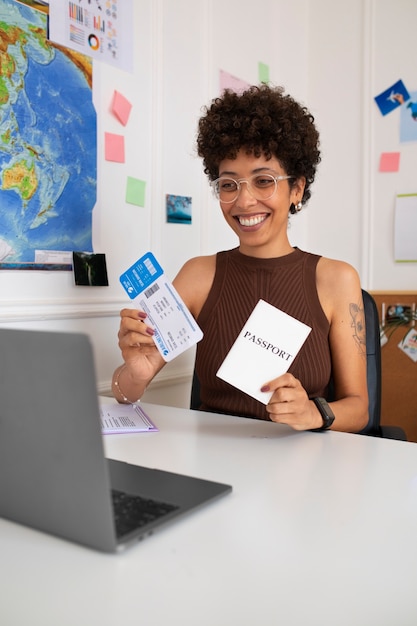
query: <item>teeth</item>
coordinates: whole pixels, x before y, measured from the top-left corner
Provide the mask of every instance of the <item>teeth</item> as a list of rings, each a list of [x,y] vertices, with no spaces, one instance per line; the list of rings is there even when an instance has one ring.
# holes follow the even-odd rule
[[[251,217],[246,218],[241,216],[238,217],[239,223],[244,226],[253,226],[258,224],[264,221],[265,219],[265,215],[261,216],[257,216]]]

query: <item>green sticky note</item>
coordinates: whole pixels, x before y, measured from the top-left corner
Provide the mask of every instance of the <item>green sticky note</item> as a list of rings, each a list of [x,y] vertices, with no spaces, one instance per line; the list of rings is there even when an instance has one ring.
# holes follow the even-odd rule
[[[126,194],[126,202],[132,204],[143,207],[145,206],[145,196],[146,182],[132,177],[127,177]]]
[[[259,62],[258,65],[258,70],[259,82],[267,84],[269,83],[269,67],[266,63]]]

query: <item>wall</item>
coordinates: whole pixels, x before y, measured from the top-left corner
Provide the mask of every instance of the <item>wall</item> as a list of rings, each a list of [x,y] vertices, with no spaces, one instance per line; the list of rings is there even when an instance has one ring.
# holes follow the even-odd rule
[[[358,268],[365,289],[410,290],[417,288],[417,263],[395,263],[393,253],[394,204],[396,193],[415,193],[417,189],[415,170],[417,158],[417,142],[399,143],[399,109],[385,116],[381,115],[373,99],[401,78],[411,92],[417,89],[416,66],[414,48],[417,3],[413,0],[358,0],[346,3],[329,0],[312,0],[308,31],[310,35],[308,101],[316,115],[322,138],[323,159],[311,206],[311,219],[308,238],[309,248],[331,257],[347,260]],[[401,153],[400,170],[396,173],[378,172],[380,153],[396,151]]]
[[[202,107],[218,94],[220,68],[246,81],[258,83],[258,61],[269,64],[271,82],[281,85],[312,109],[322,136],[323,159],[309,207],[291,221],[290,238],[294,245],[353,263],[359,270],[365,288],[414,288],[417,266],[397,268],[386,251],[391,244],[392,198],[397,186],[412,188],[411,163],[415,157],[415,146],[409,146],[407,172],[387,179],[374,170],[381,141],[388,150],[389,131],[381,122],[372,104],[373,95],[401,76],[410,82],[413,53],[411,32],[395,50],[399,61],[386,69],[383,39],[394,23],[393,46],[399,43],[399,21],[410,23],[402,8],[415,13],[414,1],[400,0],[393,7],[388,0],[353,0],[347,3],[324,0],[260,0],[256,5],[240,0],[134,0],[134,74],[101,64],[94,66],[94,99],[98,114],[98,196],[94,216],[94,251],[106,253],[110,286],[106,288],[74,287],[71,273],[27,272],[0,272],[1,307],[0,324],[21,327],[78,330],[90,333],[96,355],[98,388],[101,393],[109,389],[111,373],[120,360],[117,344],[118,312],[128,303],[117,280],[121,272],[151,248],[172,279],[186,258],[234,246],[237,242],[225,226],[194,151],[195,129]],[[145,399],[164,403],[187,404],[193,356],[190,352],[173,361],[160,373]],[[117,164],[104,161],[102,139],[104,131],[123,133],[109,110],[114,88],[123,93],[134,104],[126,130],[126,164]],[[192,196],[193,217],[192,226],[165,223],[165,193]],[[142,208],[125,203],[125,183],[127,175],[146,180],[146,206]]]
[[[370,204],[372,208],[371,218],[372,230],[369,244],[372,251],[372,263],[370,269],[370,279],[373,289],[387,289],[404,290],[417,288],[417,263],[394,263],[392,259],[392,232],[394,220],[394,202],[396,193],[417,193],[416,169],[417,155],[417,142],[399,144],[398,138],[400,119],[399,109],[383,118],[373,106],[369,121],[371,128],[372,160],[370,169],[371,187]],[[401,78],[411,93],[417,91],[416,62],[413,58],[413,42],[415,38],[415,25],[417,21],[417,3],[412,0],[402,0],[398,5],[387,0],[375,2],[373,25],[373,50],[370,83],[373,94],[378,94]],[[399,172],[387,176],[377,172],[377,160],[381,151],[393,151],[400,150],[401,156]]]
[[[366,1],[357,0],[347,3],[328,0],[315,0],[310,3],[311,9],[309,23],[309,56],[308,102],[320,131],[322,158],[308,211],[309,215],[308,247],[311,251],[348,262],[355,266],[361,275],[362,280],[366,280],[366,261],[362,254],[366,233],[363,227],[363,205],[362,190],[364,179],[363,138],[363,126],[362,113],[363,109],[364,57],[365,44],[364,27]]]

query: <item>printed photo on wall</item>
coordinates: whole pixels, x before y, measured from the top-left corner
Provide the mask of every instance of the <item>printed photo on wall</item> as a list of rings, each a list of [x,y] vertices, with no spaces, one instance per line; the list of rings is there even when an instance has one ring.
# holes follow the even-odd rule
[[[379,108],[382,115],[385,115],[402,105],[410,99],[409,93],[402,80],[398,80],[397,82],[375,97],[375,101]]]
[[[187,196],[179,196],[170,194],[166,194],[166,219],[167,223],[176,223],[191,224],[192,220],[192,198]]]
[[[81,252],[73,252],[73,267],[75,283],[78,286],[108,286],[108,280],[105,254],[97,254]]]

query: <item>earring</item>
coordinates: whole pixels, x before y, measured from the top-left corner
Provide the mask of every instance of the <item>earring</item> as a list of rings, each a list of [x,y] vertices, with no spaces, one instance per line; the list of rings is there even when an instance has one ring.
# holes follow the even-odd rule
[[[291,214],[294,214],[300,212],[302,209],[302,203],[301,201],[296,204],[295,206],[292,202],[289,209]]]

